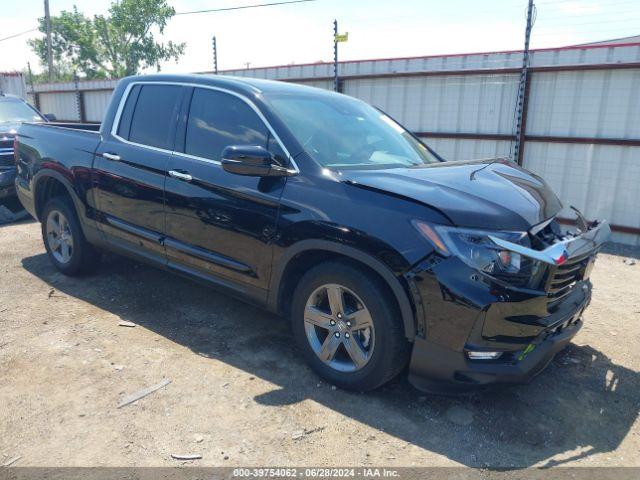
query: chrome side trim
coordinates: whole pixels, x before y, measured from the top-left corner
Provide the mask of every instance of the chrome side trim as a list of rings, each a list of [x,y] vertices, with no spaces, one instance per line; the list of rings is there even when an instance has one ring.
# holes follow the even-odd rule
[[[116,228],[125,231],[129,233],[143,238],[150,241],[160,244],[162,244],[163,237],[160,233],[149,230],[142,227],[138,227],[121,220],[115,218],[107,215],[105,217],[107,223]]]
[[[123,110],[132,88],[136,85],[173,85],[206,89],[222,92],[238,98],[247,104],[258,116],[282,149],[288,160],[294,168],[295,173],[300,173],[299,168],[291,155],[278,135],[259,109],[250,99],[243,95],[233,91],[223,88],[193,83],[181,82],[145,81],[136,81],[128,84],[122,96],[115,115],[111,130],[111,135],[124,143],[166,153],[175,154],[181,156],[214,164],[221,165],[220,161],[205,158],[184,153],[132,142],[121,137],[117,134]]]
[[[202,157],[192,155],[181,152],[173,151],[173,155],[187,158],[200,161],[204,163],[208,163],[212,164],[221,165],[221,161],[209,159]]]
[[[183,253],[218,265],[227,268],[246,274],[253,276],[256,276],[252,269],[247,265],[225,256],[204,249],[200,247],[189,245],[169,237],[167,237],[162,241],[166,248],[175,250]]]

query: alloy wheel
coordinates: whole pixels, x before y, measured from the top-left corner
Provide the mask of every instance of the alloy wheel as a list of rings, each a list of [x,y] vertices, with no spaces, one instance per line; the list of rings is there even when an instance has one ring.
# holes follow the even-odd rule
[[[54,258],[60,263],[65,264],[71,260],[73,253],[74,246],[72,232],[68,221],[64,214],[57,210],[52,210],[49,214],[47,219],[46,226],[47,243]]]
[[[312,349],[321,361],[336,370],[343,372],[351,372],[359,370],[365,367],[371,358],[375,343],[375,331],[373,321],[369,310],[362,301],[354,292],[343,286],[336,284],[326,284],[316,289],[309,297],[305,306],[304,319],[304,325],[307,339]]]

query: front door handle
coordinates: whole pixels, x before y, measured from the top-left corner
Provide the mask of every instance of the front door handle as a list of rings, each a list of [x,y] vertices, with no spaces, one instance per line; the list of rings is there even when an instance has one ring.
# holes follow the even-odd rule
[[[192,181],[192,177],[190,174],[183,172],[173,170],[169,170],[169,175],[174,178],[189,182]]]
[[[116,162],[121,160],[121,158],[119,155],[111,153],[105,152],[101,155],[106,159],[112,161],[116,161]]]

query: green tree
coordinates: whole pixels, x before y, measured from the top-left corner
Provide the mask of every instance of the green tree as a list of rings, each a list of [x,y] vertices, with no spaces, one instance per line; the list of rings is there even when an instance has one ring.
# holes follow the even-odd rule
[[[111,4],[107,15],[95,15],[92,19],[87,17],[74,6],[72,11],[62,11],[59,16],[51,16],[52,40],[52,52],[56,72],[65,77],[75,70],[78,74],[90,79],[111,77],[115,78],[137,74],[143,68],[154,67],[160,70],[160,62],[173,59],[177,61],[184,51],[185,43],[177,44],[173,42],[162,43],[155,41],[154,32],[162,34],[167,23],[175,14],[175,10],[164,0],[122,0]],[[46,39],[32,39],[29,44],[45,66],[47,55]],[[44,18],[39,20],[39,30],[45,34],[46,30]]]

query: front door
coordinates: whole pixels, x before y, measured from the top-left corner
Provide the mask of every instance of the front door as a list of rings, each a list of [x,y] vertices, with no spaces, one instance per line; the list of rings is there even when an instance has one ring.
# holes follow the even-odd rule
[[[177,269],[190,272],[243,292],[252,297],[265,298],[271,269],[272,245],[282,191],[286,180],[282,178],[245,177],[225,172],[220,164],[222,150],[228,145],[259,145],[267,148],[284,162],[284,155],[265,124],[249,104],[239,96],[214,89],[197,87],[192,90],[190,102],[185,103],[182,126],[177,133],[176,151],[170,159],[165,189],[166,201],[166,232],[165,244],[169,265]]]
[[[93,171],[98,224],[113,247],[132,252],[162,263],[167,263],[162,240],[162,233],[164,229],[164,187],[167,167],[173,150],[179,105],[185,88],[175,85],[135,84],[130,88],[115,131],[107,134],[97,153]]]

